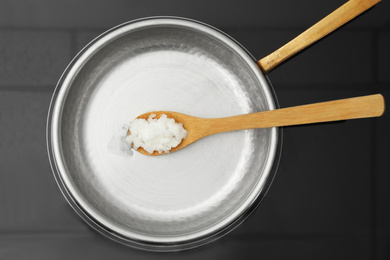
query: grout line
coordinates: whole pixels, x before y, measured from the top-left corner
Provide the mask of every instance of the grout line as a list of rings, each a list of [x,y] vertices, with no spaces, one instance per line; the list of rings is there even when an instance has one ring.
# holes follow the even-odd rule
[[[365,238],[370,237],[370,233],[364,234],[274,234],[254,233],[252,234],[239,234],[231,236],[233,240],[247,241],[260,240],[329,240],[342,239]]]
[[[371,122],[371,137],[370,135],[371,143],[371,156],[370,161],[371,159],[370,186],[370,209],[371,215],[370,213],[371,220],[370,218],[371,238],[371,259],[377,259],[377,253],[378,249],[377,240],[377,212],[376,214],[377,206],[377,198],[376,194],[377,190],[377,186],[376,184],[378,171],[376,166],[377,162],[377,151],[378,147],[376,138],[376,134],[378,130],[377,124],[377,120],[373,119]]]
[[[371,155],[370,162],[371,160],[370,189],[370,201],[371,206],[370,211],[371,240],[371,259],[377,259],[378,255],[377,224],[377,194],[376,196],[377,188],[376,184],[378,171],[377,166],[377,155],[378,145],[376,136],[378,129],[377,124],[377,120],[373,119],[375,120],[371,120]],[[378,68],[379,64],[378,57],[379,57],[378,42],[379,33],[377,30],[372,33],[372,42],[371,51],[372,58],[371,71],[371,75],[373,79],[372,92],[376,94],[379,90],[378,88],[379,78],[379,73]]]
[[[312,239],[321,240],[349,239],[358,237],[360,238],[364,238],[369,236],[369,234],[303,234],[280,234],[282,233],[274,234],[252,233],[250,234],[231,234],[223,238],[226,239],[244,241],[267,240],[314,240]],[[65,236],[72,237],[88,237],[92,234],[98,234],[94,230],[90,229],[84,229],[82,230],[64,230],[42,231],[37,230],[25,231],[0,231],[0,239],[18,238],[22,237],[26,238],[49,237],[61,237]]]
[[[54,91],[56,84],[52,84],[54,85],[48,85],[34,86],[30,86],[24,85],[14,86],[6,85],[0,86],[0,92],[30,92],[43,93],[50,92],[50,93]]]
[[[80,32],[78,31],[87,32],[94,32],[99,31],[103,32],[108,30],[116,26],[117,24],[109,25],[105,27],[38,27],[20,26],[16,27],[8,26],[0,26],[0,31],[10,32],[17,31],[23,32],[28,31],[53,32],[51,33],[60,32]],[[227,31],[232,32],[282,32],[288,31],[294,33],[300,33],[309,28],[311,24],[306,25],[294,26],[276,26],[274,27],[270,26],[266,26],[266,27],[254,25],[238,26],[229,26],[217,25],[209,24],[212,26],[218,26],[217,29],[227,32]],[[347,32],[351,32],[370,31],[374,29],[374,26],[355,26],[353,27],[345,28],[341,31]]]
[[[68,33],[73,31],[92,32],[98,31],[102,31],[102,32],[107,30],[112,27],[109,27],[105,28],[101,27],[93,28],[73,27],[65,28],[57,27],[59,28],[52,27],[48,27],[44,28],[40,27],[27,27],[29,26],[21,27],[10,27],[0,26],[0,31],[5,32],[37,32],[58,33]]]
[[[56,33],[65,33],[69,32],[70,29],[64,28],[47,28],[29,27],[8,27],[0,26],[0,31],[3,32],[7,33],[16,32],[37,32]]]
[[[256,26],[245,26],[243,27],[221,26],[217,28],[225,32],[240,33],[245,32],[243,33],[262,32],[272,32],[272,33],[276,32],[280,33],[282,32],[286,32],[297,33],[294,37],[298,36],[298,34],[302,33],[312,25],[308,24],[308,26],[297,26],[291,27],[287,26],[279,27],[274,27],[266,26],[268,27]],[[372,26],[368,26],[350,27],[346,28],[347,24],[340,27],[334,31],[332,32],[360,32],[364,31],[365,32],[373,30],[375,28]]]
[[[371,94],[372,90],[371,85],[370,83],[358,83],[360,84],[352,83],[341,83],[337,84],[331,83],[302,83],[304,84],[294,83],[290,84],[286,83],[276,83],[278,82],[273,83],[273,81],[271,77],[269,77],[272,85],[275,90],[277,91],[277,89],[284,90],[297,90],[314,91],[318,92],[319,90],[324,91],[322,90],[331,91],[337,90],[346,91],[367,91],[367,94]],[[276,75],[275,78],[277,78]]]
[[[49,237],[61,237],[65,236],[72,237],[89,236],[89,235],[94,232],[89,232],[89,230],[65,230],[45,231],[41,231],[38,230],[34,231],[0,231],[0,239],[5,238],[7,239],[12,238],[18,238],[25,237],[23,238]]]

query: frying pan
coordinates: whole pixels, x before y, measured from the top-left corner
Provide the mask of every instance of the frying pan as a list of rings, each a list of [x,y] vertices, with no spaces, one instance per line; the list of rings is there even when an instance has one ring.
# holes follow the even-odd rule
[[[197,21],[175,17],[153,17],[124,23],[107,31],[88,44],[71,62],[60,79],[54,92],[48,115],[47,134],[48,153],[53,172],[61,191],[74,210],[91,226],[109,238],[129,246],[152,251],[171,251],[193,248],[214,240],[229,232],[251,214],[265,195],[272,181],[278,164],[282,142],[280,128],[259,129],[225,133],[205,138],[179,152],[157,157],[146,156],[121,146],[126,124],[138,115],[148,111],[159,110],[176,111],[201,117],[222,117],[278,108],[277,100],[266,74],[285,60],[378,2],[366,1],[349,1],[325,19],[280,49],[257,62],[238,42],[217,29]]]

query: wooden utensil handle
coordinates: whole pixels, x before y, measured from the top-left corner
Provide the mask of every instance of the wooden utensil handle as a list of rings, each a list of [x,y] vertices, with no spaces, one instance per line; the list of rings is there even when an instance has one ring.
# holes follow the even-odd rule
[[[326,122],[361,118],[378,117],[382,115],[384,111],[384,97],[380,94],[330,101],[281,109],[270,111],[262,113],[259,124],[269,127],[278,126],[284,126],[305,124]]]
[[[377,4],[380,0],[350,0],[301,34],[277,50],[265,57],[259,60],[257,63],[264,73],[268,73],[273,69],[286,60],[304,49],[346,23],[365,11]]]
[[[384,113],[385,105],[383,96],[380,93],[375,95],[371,95],[325,102],[311,104],[268,111],[217,119],[209,119],[207,123],[209,131],[206,135],[229,131],[259,128],[263,128],[296,125],[326,122],[353,119],[361,118],[378,117]]]

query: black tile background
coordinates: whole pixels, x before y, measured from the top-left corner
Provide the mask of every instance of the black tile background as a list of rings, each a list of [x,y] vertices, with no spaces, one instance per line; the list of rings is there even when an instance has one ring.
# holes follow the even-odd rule
[[[0,259],[239,259],[390,259],[390,171],[389,167],[390,145],[390,111],[380,118],[349,121],[344,123],[284,128],[284,142],[280,166],[274,182],[268,194],[253,216],[231,233],[216,242],[190,251],[160,254],[140,251],[112,242],[88,227],[66,203],[53,178],[46,153],[45,132],[46,116],[52,92],[59,77],[74,55],[87,43],[102,32],[120,23],[137,18],[156,15],[172,15],[193,18],[210,24],[228,33],[240,42],[257,58],[263,57],[282,45],[345,2],[340,0],[321,1],[317,0],[273,0],[209,1],[107,0],[62,1],[46,0],[0,0]],[[389,105],[390,95],[390,2],[384,0],[377,6],[269,74],[282,107],[382,92]]]

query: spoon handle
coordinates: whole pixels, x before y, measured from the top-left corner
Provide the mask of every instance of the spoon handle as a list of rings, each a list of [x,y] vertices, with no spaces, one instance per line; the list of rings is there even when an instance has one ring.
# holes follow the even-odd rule
[[[259,60],[257,63],[264,73],[268,73],[283,62],[304,49],[330,33],[362,13],[375,5],[382,0],[350,0],[327,16],[318,22],[298,36],[277,50],[265,57]]]
[[[338,100],[311,104],[261,112],[218,119],[209,119],[209,127],[210,131],[206,135],[229,131],[250,129],[297,125],[305,124],[326,122],[344,120],[361,118],[378,117],[383,114],[385,108],[384,97],[380,94]]]

